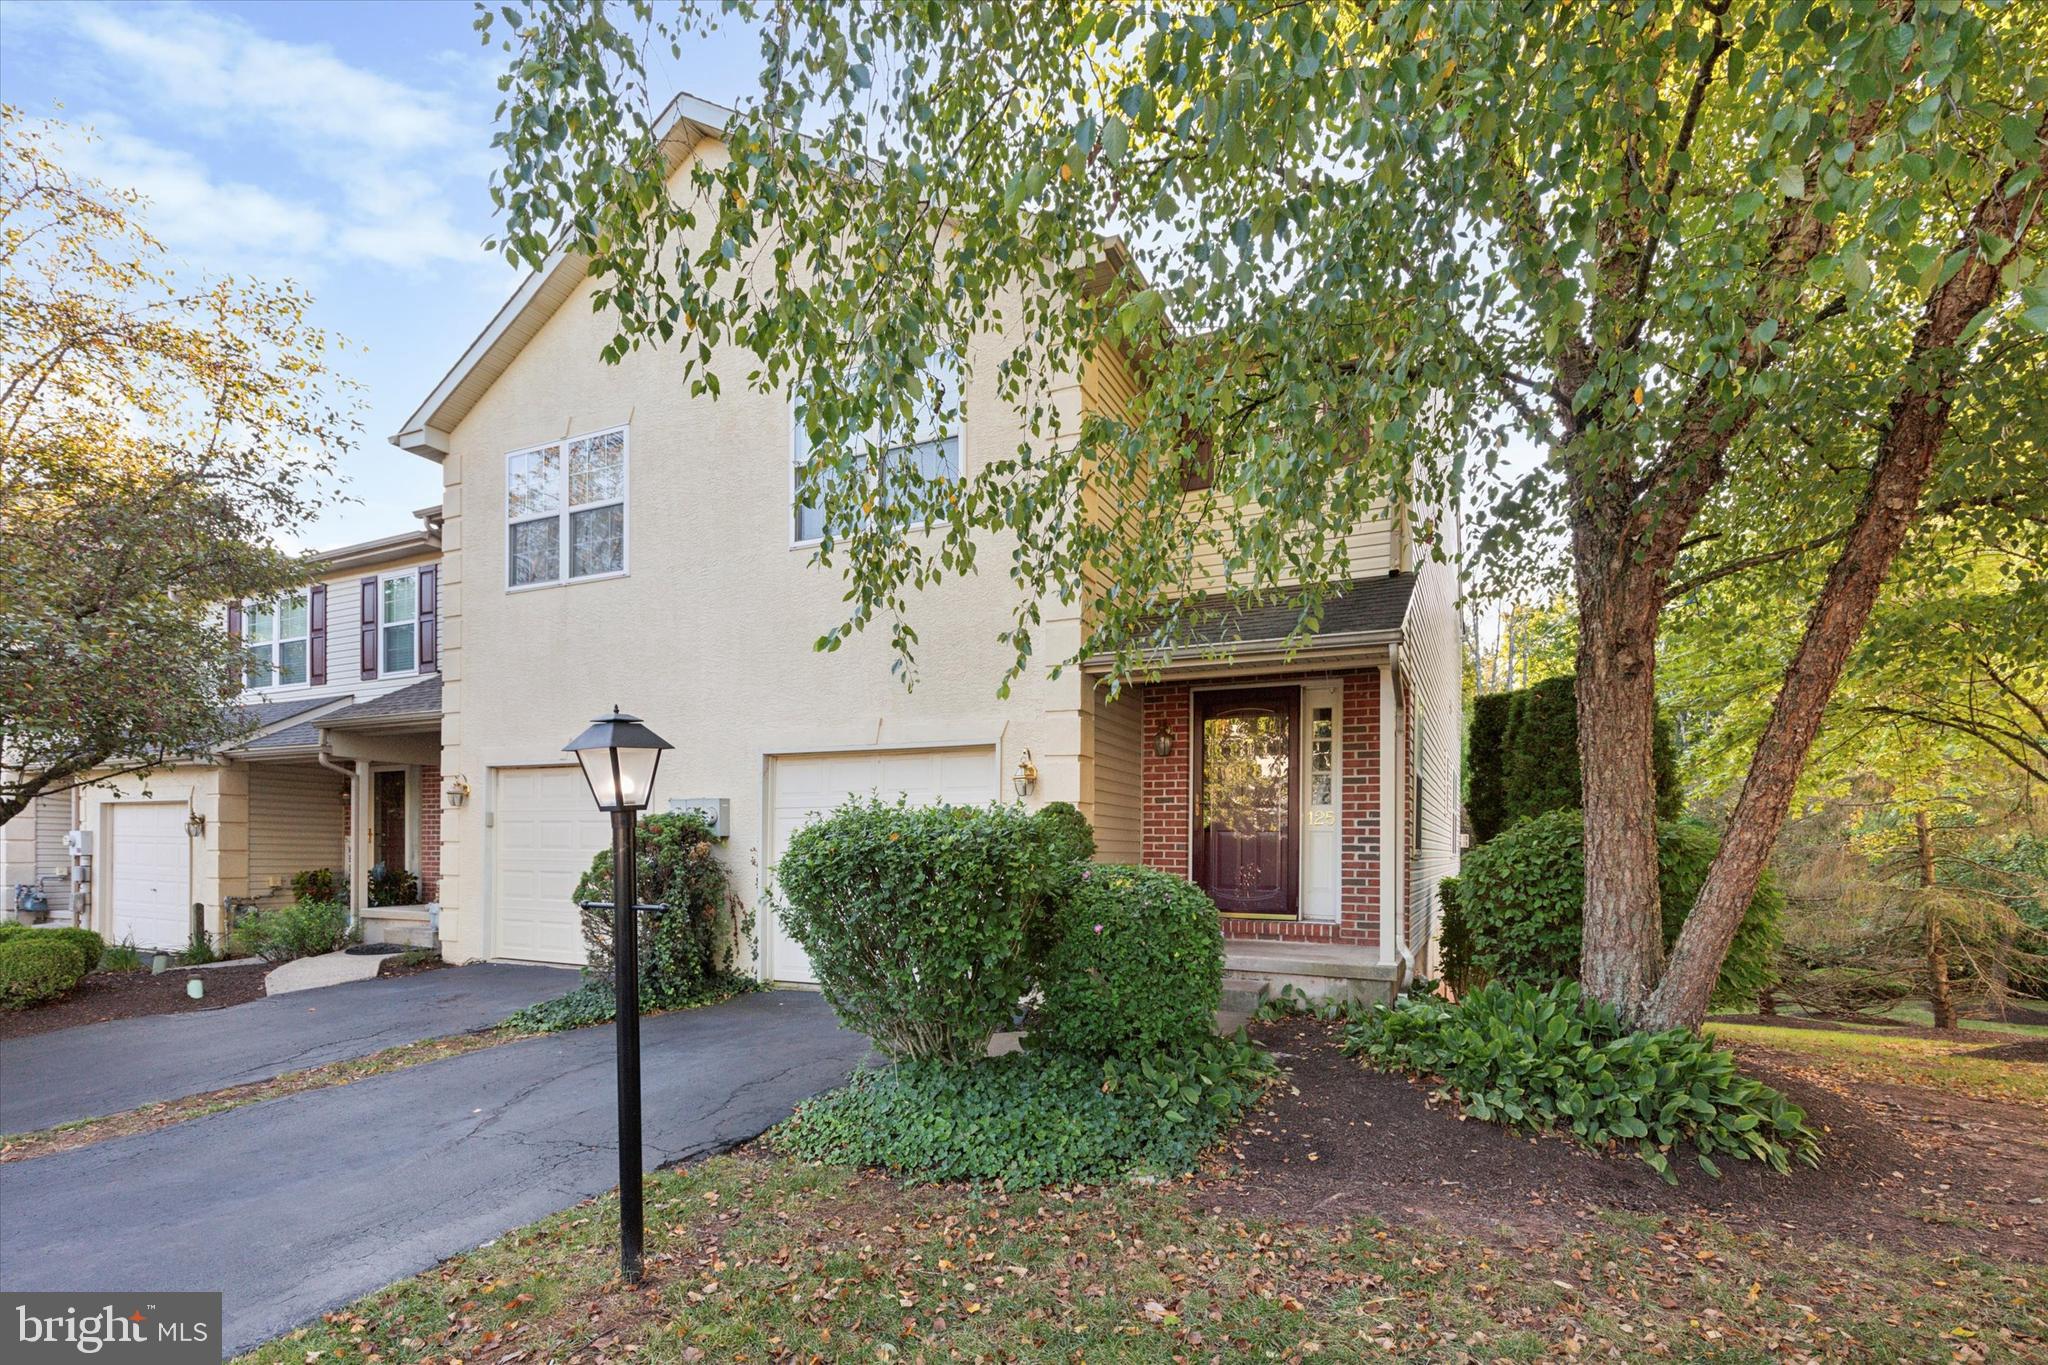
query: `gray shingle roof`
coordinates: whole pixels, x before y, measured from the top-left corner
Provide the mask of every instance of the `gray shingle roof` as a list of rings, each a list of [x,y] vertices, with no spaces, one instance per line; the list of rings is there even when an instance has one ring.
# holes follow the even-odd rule
[[[423,720],[438,719],[441,713],[441,676],[437,673],[419,682],[372,698],[320,719],[319,726],[323,729],[346,729],[377,722],[415,718]]]
[[[320,741],[316,722],[302,722],[248,741],[238,747],[241,752],[259,752],[317,746]]]
[[[1191,622],[1176,645],[1176,650],[1196,651],[1245,645],[1280,644],[1294,630],[1301,610],[1301,594],[1287,592],[1259,605],[1233,606],[1223,595],[1201,600],[1192,611]],[[1312,650],[1318,638],[1399,632],[1418,578],[1412,571],[1361,578],[1334,588],[1323,598],[1321,628],[1304,641],[1303,648]]]
[[[294,716],[319,707],[332,704],[336,699],[330,695],[325,697],[298,698],[247,705],[237,705],[230,708],[233,718],[239,723],[247,724],[251,730],[265,730]]]

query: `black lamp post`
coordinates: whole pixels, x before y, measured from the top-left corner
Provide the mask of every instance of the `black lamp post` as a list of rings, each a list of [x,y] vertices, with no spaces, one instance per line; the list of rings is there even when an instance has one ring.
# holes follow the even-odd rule
[[[621,1268],[626,1282],[636,1284],[642,1279],[643,1210],[637,923],[637,817],[647,806],[661,752],[672,747],[634,717],[615,708],[599,718],[563,750],[576,755],[599,808],[611,814],[613,831],[613,948],[615,979],[617,1088],[619,1141]]]

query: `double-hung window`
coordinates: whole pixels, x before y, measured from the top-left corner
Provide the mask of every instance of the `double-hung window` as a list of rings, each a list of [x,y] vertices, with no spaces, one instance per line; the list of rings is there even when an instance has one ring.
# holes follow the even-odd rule
[[[515,452],[507,456],[507,587],[516,589],[624,573],[626,564],[627,431],[621,427]]]
[[[253,688],[305,685],[308,681],[310,618],[308,595],[297,593],[274,602],[250,606],[243,612],[242,639],[245,654],[244,685]]]
[[[927,483],[956,479],[961,475],[961,436],[960,365],[956,357],[944,355],[929,361],[925,368],[925,395],[913,414],[911,427],[901,440],[883,449],[875,492],[877,503],[890,498],[896,485],[893,475],[912,469]],[[801,394],[793,408],[792,472],[793,542],[802,545],[820,540],[825,532],[825,511],[821,500],[805,502],[801,490],[801,472],[812,456]],[[879,444],[883,434],[871,429],[862,436],[869,444]],[[828,491],[834,474],[826,473],[820,493]]]
[[[410,570],[382,576],[379,583],[378,602],[379,676],[404,675],[418,670],[419,586],[417,572]]]

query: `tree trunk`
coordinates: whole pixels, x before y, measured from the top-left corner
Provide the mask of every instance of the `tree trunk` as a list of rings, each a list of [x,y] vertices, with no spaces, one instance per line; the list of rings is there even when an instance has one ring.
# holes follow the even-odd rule
[[[1814,608],[1758,745],[1724,838],[1674,949],[1669,968],[1637,1022],[1648,1029],[1697,1028],[1705,1016],[1714,984],[1745,909],[1753,896],[1829,699],[1865,624],[1897,551],[1919,515],[1920,500],[1948,425],[1954,393],[1967,356],[1956,344],[1966,325],[2000,295],[1999,269],[1976,246],[1985,236],[2004,237],[2020,249],[2040,197],[2038,182],[2007,197],[2002,184],[1979,204],[1961,247],[1972,253],[1964,266],[1929,297],[1898,392],[1891,405],[1866,494]],[[2048,147],[2048,114],[2041,116],[2039,146]],[[2038,155],[2030,169],[2038,173],[2047,155]]]
[[[1929,1001],[1935,1029],[1954,1031],[1958,1026],[1950,989],[1946,949],[1945,927],[1938,898],[1924,894],[1921,899],[1924,925],[1924,945],[1929,981]],[[1929,820],[1925,810],[1914,814],[1919,868],[1919,884],[1925,894],[1935,886],[1934,865]]]
[[[1660,974],[1663,952],[1652,754],[1655,710],[1654,644],[1660,589],[1611,546],[1596,526],[1581,525],[1574,528],[1576,592],[1581,613],[1576,694],[1584,828],[1585,893],[1580,978],[1586,993],[1610,1004],[1633,1022]]]

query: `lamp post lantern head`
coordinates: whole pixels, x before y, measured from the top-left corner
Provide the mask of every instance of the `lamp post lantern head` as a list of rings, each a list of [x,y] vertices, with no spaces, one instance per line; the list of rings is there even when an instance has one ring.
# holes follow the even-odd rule
[[[646,727],[637,716],[623,713],[615,706],[610,714],[598,717],[591,726],[563,749],[576,755],[599,809],[610,812],[643,810],[648,804],[661,752],[674,747]]]

